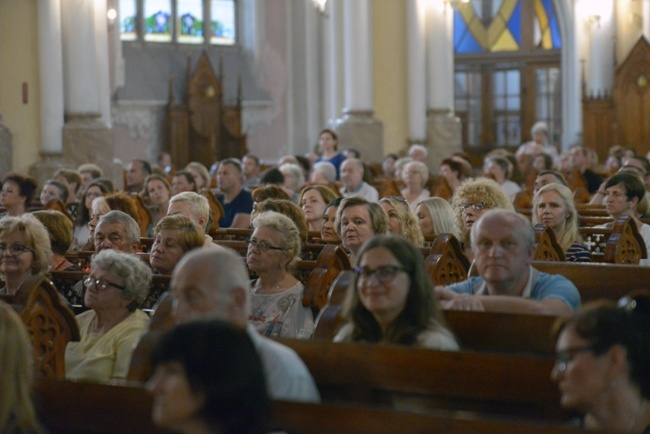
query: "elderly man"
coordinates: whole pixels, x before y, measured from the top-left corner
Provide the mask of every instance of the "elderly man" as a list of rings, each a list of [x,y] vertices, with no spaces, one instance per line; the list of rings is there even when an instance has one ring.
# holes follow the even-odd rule
[[[220,249],[221,247],[214,243],[212,238],[207,234],[208,224],[210,220],[210,209],[208,201],[205,197],[193,192],[185,192],[174,195],[170,200],[168,208],[167,215],[174,215],[179,214],[189,218],[195,224],[201,229],[205,236],[204,248]]]
[[[139,193],[144,190],[144,182],[147,176],[152,173],[151,165],[147,161],[143,160],[135,159],[129,165],[127,169],[126,178],[127,184],[125,190],[132,192]]]
[[[247,321],[250,311],[250,285],[249,276],[241,257],[229,249],[217,250],[206,250],[200,249],[186,254],[177,265],[172,276],[171,285],[171,294],[173,298],[173,319],[178,323],[204,318],[213,318],[229,322],[236,326],[246,329],[260,356],[264,367],[269,395],[274,399],[307,402],[318,402],[320,398],[313,380],[305,365],[293,351],[285,346],[260,335]]]
[[[535,240],[534,233],[529,221],[524,217],[509,210],[495,209],[487,212],[471,228],[471,245],[475,258],[475,264],[480,277],[472,277],[465,281],[446,287],[435,287],[443,308],[461,310],[473,310],[560,315],[569,315],[580,306],[580,295],[572,282],[562,276],[542,273],[531,266]]]
[[[253,202],[250,192],[242,188],[243,178],[243,173],[241,165],[238,160],[230,158],[222,161],[218,168],[217,177],[217,184],[222,193],[217,199],[222,203],[225,214],[219,221],[219,226],[225,228],[250,228],[250,214],[252,210]]]
[[[428,152],[427,148],[421,145],[415,144],[410,146],[408,153],[408,157],[409,157],[416,161],[419,161],[425,164],[428,164]]]
[[[113,210],[104,215],[100,218],[95,230],[94,237],[94,245],[96,253],[106,249],[112,249],[128,253],[136,253],[140,244],[140,229],[138,223],[129,215],[121,211]]]
[[[363,181],[364,169],[363,163],[358,159],[353,158],[344,160],[341,166],[340,177],[343,187],[340,191],[343,197],[362,197],[371,202],[377,202],[379,199],[378,191],[373,187],[367,183]]]

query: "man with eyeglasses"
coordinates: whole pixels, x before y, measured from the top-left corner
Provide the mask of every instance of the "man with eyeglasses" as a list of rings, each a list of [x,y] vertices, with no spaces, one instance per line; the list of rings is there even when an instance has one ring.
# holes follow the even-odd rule
[[[250,295],[250,282],[248,272],[240,256],[230,249],[213,250],[197,249],[184,256],[174,270],[171,282],[171,293],[173,304],[172,313],[176,324],[199,319],[218,319],[246,329],[261,358],[267,382],[267,389],[271,398],[283,400],[303,402],[320,402],[320,396],[311,375],[302,361],[293,350],[258,333],[253,326],[247,323],[251,308]],[[215,348],[215,351],[228,350]]]
[[[540,272],[531,266],[534,251],[535,237],[530,222],[524,217],[511,211],[496,208],[485,213],[471,229],[471,245],[475,258],[474,265],[478,271],[479,277],[471,277],[467,280],[447,287],[438,286],[435,290],[443,308],[455,310],[470,310],[561,315],[568,315],[580,306],[580,296],[574,284],[561,275],[552,275]]]

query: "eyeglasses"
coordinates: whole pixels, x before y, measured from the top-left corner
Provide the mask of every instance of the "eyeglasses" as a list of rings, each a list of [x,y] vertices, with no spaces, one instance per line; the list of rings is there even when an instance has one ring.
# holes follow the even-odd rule
[[[9,245],[5,244],[0,244],[0,255],[4,255],[7,250],[8,250],[11,255],[16,255],[14,256],[20,255],[28,251],[33,252],[33,249],[30,248],[24,245],[18,244]]]
[[[482,211],[485,207],[485,202],[473,202],[475,203],[467,204],[461,204],[456,207],[462,212],[466,212],[470,207],[475,211]]]
[[[371,269],[366,267],[355,267],[355,272],[357,277],[357,281],[363,282],[367,282],[374,275],[379,283],[384,284],[388,284],[394,280],[398,272],[407,270],[403,267],[391,265],[386,265],[384,266],[380,266],[375,269]]]
[[[555,368],[559,372],[564,372],[566,369],[569,362],[572,361],[576,354],[588,352],[594,352],[593,346],[583,346],[581,347],[569,348],[562,351],[558,352],[556,357]]]
[[[270,250],[276,250],[281,251],[285,250],[284,248],[275,246],[272,246],[265,241],[258,241],[253,239],[249,239],[251,240],[248,240],[248,249],[257,248],[260,252],[264,252]]]
[[[87,276],[83,281],[84,287],[88,288],[92,284],[94,284],[98,290],[102,291],[107,290],[108,286],[112,286],[120,290],[125,291],[126,287],[115,284],[103,279],[97,279],[91,276]]]

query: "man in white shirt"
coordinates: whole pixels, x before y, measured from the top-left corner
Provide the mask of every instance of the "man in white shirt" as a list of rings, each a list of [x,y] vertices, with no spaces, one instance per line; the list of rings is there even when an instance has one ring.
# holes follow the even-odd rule
[[[379,199],[378,191],[373,187],[367,183],[363,181],[364,169],[364,165],[360,160],[353,158],[347,159],[342,163],[340,171],[340,179],[344,186],[340,191],[343,197],[362,197],[371,202],[377,202]]]

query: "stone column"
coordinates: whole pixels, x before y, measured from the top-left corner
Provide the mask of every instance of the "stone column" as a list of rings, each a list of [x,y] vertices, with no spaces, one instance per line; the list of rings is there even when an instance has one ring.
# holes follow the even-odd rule
[[[63,70],[61,31],[61,0],[39,0],[37,5],[38,21],[39,70],[40,84],[40,109],[41,149],[40,154],[43,160],[30,166],[29,173],[37,179],[40,185],[53,174],[55,170],[63,165],[62,133],[64,122]]]
[[[431,171],[436,172],[442,160],[453,152],[462,151],[460,120],[453,114],[454,100],[454,55],[453,32],[453,10],[447,3],[440,1],[428,2],[427,25],[427,47],[427,82],[429,86],[427,90],[427,144],[429,148],[429,167]]]
[[[326,45],[325,54],[326,79],[325,86],[325,101],[327,106],[326,111],[330,128],[335,128],[336,119],[341,115],[344,104],[344,67],[344,59],[343,54],[344,50],[343,29],[343,3],[339,0],[330,0],[327,4],[326,11],[327,15],[326,36],[324,39]]]
[[[408,95],[409,117],[409,135],[408,140],[410,144],[417,144],[426,145],[426,110],[427,106],[426,97],[426,8],[425,0],[408,0],[407,9],[408,49]]]
[[[380,162],[383,157],[383,152],[378,152],[383,146],[383,125],[378,119],[374,118],[372,46],[372,33],[371,0],[349,0],[344,3],[343,13],[344,43],[344,67],[345,103],[344,116],[336,121],[336,126],[339,136],[339,146],[343,148],[352,147],[359,150],[364,160],[371,162]]]
[[[106,111],[106,105],[102,105],[102,100],[108,93],[108,71],[106,4],[105,0],[66,0],[63,5],[62,13],[63,33],[63,55],[65,78],[65,97],[66,123],[63,129],[63,150],[66,162],[75,167],[83,163],[92,162],[101,166],[107,175],[113,179],[117,187],[122,185],[121,169],[113,167],[113,132],[106,122],[101,121],[102,111]],[[104,20],[99,19],[98,12],[103,10]],[[101,74],[99,68],[106,68]]]
[[[614,56],[614,28],[615,24],[614,19],[614,4],[613,0],[603,0],[597,3],[598,7],[593,10],[593,15],[586,17],[590,26],[589,37],[589,57],[587,61],[587,96],[594,98],[604,97],[611,94],[611,90],[613,82]]]

